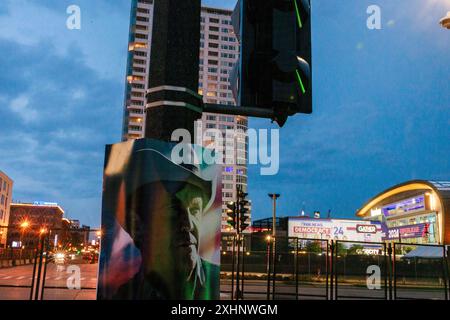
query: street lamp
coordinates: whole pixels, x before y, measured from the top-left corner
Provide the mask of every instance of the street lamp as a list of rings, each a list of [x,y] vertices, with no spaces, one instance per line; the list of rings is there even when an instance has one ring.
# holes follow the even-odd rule
[[[22,258],[23,248],[24,250],[23,240],[24,234],[26,230],[30,225],[30,223],[26,220],[20,224],[21,231],[20,240],[20,259]]]
[[[443,28],[450,29],[450,10],[445,17],[440,20],[440,24]]]
[[[272,229],[272,236],[275,237],[276,237],[276,201],[280,196],[280,194],[268,194],[268,195],[273,201],[273,212]]]
[[[276,263],[276,202],[277,200],[280,196],[280,194],[268,194],[268,195],[273,201],[273,210],[272,231],[273,245],[272,250],[273,248],[272,255],[272,271],[273,275],[272,282],[272,299],[274,299],[275,293],[275,285],[276,269],[275,271]]]

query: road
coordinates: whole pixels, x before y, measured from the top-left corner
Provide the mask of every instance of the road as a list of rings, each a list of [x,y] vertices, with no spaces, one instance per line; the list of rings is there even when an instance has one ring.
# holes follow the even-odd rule
[[[338,300],[365,300],[384,299],[385,294],[384,287],[380,290],[369,290],[364,287],[344,284],[340,284],[338,288]],[[397,288],[397,297],[400,299],[426,299],[445,300],[444,290],[417,288]],[[245,280],[244,285],[245,299],[250,300],[267,300],[267,281],[261,280]],[[312,284],[300,283],[298,291],[299,293],[299,300],[325,300],[326,294],[326,287],[322,284]],[[275,300],[295,300],[295,286],[276,281]],[[231,280],[221,280],[221,290],[222,292],[221,299],[227,300],[231,298]]]
[[[98,264],[77,264],[76,266],[80,267],[80,274],[81,290],[68,290],[67,283],[71,274],[66,272],[68,265],[61,267],[57,267],[54,263],[49,263],[46,276],[44,294],[44,299],[49,300],[95,300],[96,294]],[[21,266],[11,268],[6,268],[0,269],[0,300],[24,300],[29,299],[32,281],[33,265]]]
[[[44,294],[44,300],[96,300],[97,273],[98,264],[77,264],[80,269],[81,290],[68,290],[67,285],[68,278],[71,276],[67,271],[67,266],[64,268],[59,268],[51,262],[47,270]],[[33,265],[22,266],[0,269],[0,300],[29,300],[32,279]],[[340,285],[338,292],[339,299],[353,299],[361,300],[365,298],[384,298],[384,290],[369,290],[366,288],[353,285]],[[401,298],[428,299],[444,299],[444,295],[443,290],[438,290],[410,288],[403,288],[397,290],[397,296]],[[245,280],[245,294],[244,298],[247,300],[266,300],[267,281],[261,280]],[[325,300],[326,290],[325,286],[322,284],[301,283],[299,287],[299,300]],[[295,287],[277,280],[276,287],[275,296],[277,300],[295,300]],[[221,300],[229,300],[231,297],[231,280],[221,280]]]

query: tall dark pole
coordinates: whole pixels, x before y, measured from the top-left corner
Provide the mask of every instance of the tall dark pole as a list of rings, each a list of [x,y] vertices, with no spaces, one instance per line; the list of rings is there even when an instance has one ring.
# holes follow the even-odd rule
[[[231,300],[234,300],[234,287],[235,269],[235,256],[236,240],[236,236],[233,236],[232,247],[232,274],[231,291]]]
[[[271,236],[268,236],[266,240],[267,240],[267,270],[266,268],[267,276],[267,300],[270,300],[270,287],[271,263]]]
[[[244,300],[244,287],[245,269],[245,255],[246,253],[244,249],[245,247],[245,238],[243,234],[242,236],[242,264],[242,270],[241,287],[240,291],[241,295],[241,299]]]
[[[194,122],[201,117],[202,109],[201,96],[198,96],[200,31],[201,0],[165,0],[163,1],[155,1],[154,11],[153,30],[149,80],[147,95],[145,137],[165,141],[171,141],[171,135],[175,129],[187,129],[194,138]]]
[[[273,271],[272,278],[272,299],[275,299],[275,291],[276,271],[276,267],[275,269],[276,261],[276,210],[276,202],[277,200],[280,196],[280,194],[269,194],[269,196],[273,201],[273,207],[272,228],[273,248],[272,255],[273,253],[272,262],[272,273]]]
[[[238,184],[237,188],[237,192],[236,211],[236,221],[237,243],[237,265],[236,286],[236,300],[238,300],[241,298],[240,287],[240,258],[241,242],[240,221],[240,189]]]

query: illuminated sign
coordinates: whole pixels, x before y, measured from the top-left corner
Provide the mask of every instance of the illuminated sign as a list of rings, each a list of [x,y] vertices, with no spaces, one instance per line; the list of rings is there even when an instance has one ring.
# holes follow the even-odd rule
[[[317,227],[298,226],[294,226],[293,229],[294,233],[309,234],[324,234],[328,235],[331,234],[331,228]]]
[[[377,229],[376,225],[364,225],[358,224],[356,227],[356,231],[359,233],[370,233],[374,234],[377,233]]]
[[[425,195],[421,195],[416,197],[411,198],[398,202],[384,206],[382,209],[383,214],[387,217],[389,216],[409,213],[414,212],[426,211],[429,207],[425,200]]]
[[[12,248],[20,248],[22,245],[20,241],[12,241],[12,245],[11,243]]]
[[[363,248],[361,249],[357,249],[356,252],[357,254],[362,255],[382,255],[383,253],[383,251],[380,247],[379,249],[375,248]]]
[[[429,227],[429,223],[423,223],[421,224],[410,225],[399,227],[389,228],[387,234],[387,236],[382,240],[402,239],[415,238],[426,237],[428,234]]]
[[[36,205],[45,206],[58,206],[58,203],[47,202],[41,201],[36,201],[32,204]]]
[[[371,217],[373,217],[380,216],[382,213],[381,209],[377,208],[378,209],[371,209]]]
[[[292,218],[294,217],[288,219],[288,236],[293,237],[313,239],[318,239],[327,240],[325,239],[371,242],[381,242],[382,234],[381,222],[365,221],[360,220],[328,219],[302,218]]]

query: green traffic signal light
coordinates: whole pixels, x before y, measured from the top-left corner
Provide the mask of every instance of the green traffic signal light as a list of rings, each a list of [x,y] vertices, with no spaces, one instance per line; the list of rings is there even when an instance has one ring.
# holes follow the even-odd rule
[[[240,78],[236,83],[236,95],[241,105],[265,109],[272,109],[273,113],[272,119],[282,127],[288,118],[298,113],[312,114],[312,70],[311,45],[312,41],[311,26],[311,9],[310,0],[239,0],[235,11],[234,20],[235,29],[241,44],[241,50],[238,74]]]

